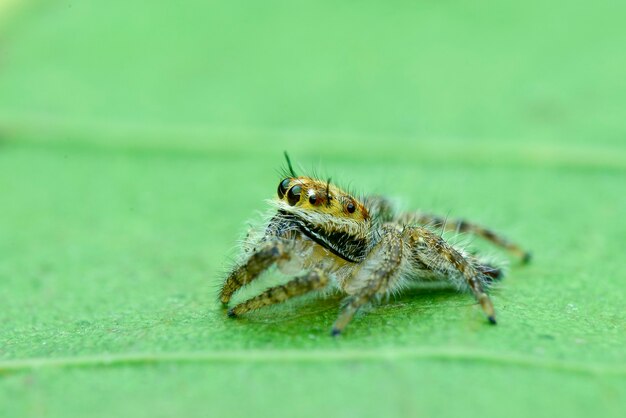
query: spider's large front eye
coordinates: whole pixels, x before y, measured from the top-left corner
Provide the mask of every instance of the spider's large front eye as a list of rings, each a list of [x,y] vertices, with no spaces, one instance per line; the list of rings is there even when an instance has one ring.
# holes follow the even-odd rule
[[[292,206],[299,202],[301,194],[301,186],[297,185],[295,185],[288,191],[287,196],[289,204]]]
[[[279,183],[278,189],[277,191],[279,199],[282,199],[287,192],[287,189],[290,183],[290,179],[288,178],[286,178]]]

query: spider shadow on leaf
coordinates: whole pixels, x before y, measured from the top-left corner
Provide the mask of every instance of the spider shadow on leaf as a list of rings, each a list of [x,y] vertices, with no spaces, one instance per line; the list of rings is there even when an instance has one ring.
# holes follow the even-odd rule
[[[385,317],[401,313],[402,316],[414,315],[435,309],[440,310],[442,304],[464,307],[478,303],[466,300],[461,293],[451,286],[441,283],[422,283],[409,287],[399,294],[381,298],[380,303],[373,303],[363,311],[369,315]],[[273,305],[251,312],[244,316],[237,318],[239,322],[258,325],[279,324],[308,323],[313,316],[322,322],[332,322],[341,306],[343,298],[339,292],[335,291],[311,296],[306,296],[281,304]]]

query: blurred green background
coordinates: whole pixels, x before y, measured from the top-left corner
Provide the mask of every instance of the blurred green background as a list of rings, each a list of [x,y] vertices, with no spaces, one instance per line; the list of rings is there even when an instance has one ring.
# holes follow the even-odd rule
[[[626,241],[626,54],[625,3],[615,1],[585,2],[282,1],[93,2],[0,0],[0,408],[3,416],[232,416],[282,416],[401,417],[411,416],[620,417],[626,415],[626,337],[624,245]],[[524,268],[512,261],[507,279],[492,293],[500,324],[489,328],[471,297],[440,289],[413,290],[355,319],[341,340],[327,336],[340,299],[306,300],[259,312],[237,321],[227,320],[216,302],[216,291],[246,224],[275,192],[284,149],[305,169],[316,169],[360,191],[399,196],[409,206],[485,223],[534,251],[534,263]]]

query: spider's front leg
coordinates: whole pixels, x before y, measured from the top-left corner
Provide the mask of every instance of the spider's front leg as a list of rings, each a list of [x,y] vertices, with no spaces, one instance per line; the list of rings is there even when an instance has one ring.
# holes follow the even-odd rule
[[[227,278],[224,283],[220,293],[220,300],[224,306],[229,302],[233,294],[240,288],[254,280],[265,270],[273,265],[273,264],[282,260],[288,261],[291,257],[287,242],[277,237],[273,237],[263,243],[260,248],[254,250],[247,260],[232,271]]]
[[[438,235],[425,228],[417,227],[412,227],[405,230],[416,262],[453,282],[458,285],[467,285],[481,306],[490,323],[496,324],[495,311],[491,300],[484,290],[483,282],[489,281],[484,272],[480,271],[468,260]]]
[[[360,308],[371,301],[378,295],[386,293],[393,285],[400,273],[404,255],[403,250],[404,244],[398,230],[394,226],[382,227],[382,239],[372,250],[364,261],[363,265],[350,280],[345,289],[351,295],[344,301],[344,305],[331,331],[331,336],[337,336],[342,332]]]
[[[321,269],[315,268],[301,276],[295,278],[283,285],[279,285],[266,290],[262,293],[235,306],[227,312],[230,317],[236,317],[244,313],[261,308],[265,306],[281,303],[287,300],[325,287],[329,281],[328,277]]]

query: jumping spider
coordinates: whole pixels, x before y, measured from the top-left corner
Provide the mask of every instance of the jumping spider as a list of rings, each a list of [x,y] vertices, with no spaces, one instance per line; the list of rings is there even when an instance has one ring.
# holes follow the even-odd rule
[[[282,285],[273,287],[229,309],[228,316],[235,317],[262,307],[283,302],[291,298],[329,287],[336,287],[346,295],[341,311],[331,331],[331,336],[339,335],[362,306],[398,291],[411,282],[439,280],[447,282],[460,289],[471,291],[491,324],[497,324],[493,305],[485,290],[493,280],[501,278],[502,270],[445,241],[437,231],[442,229],[475,234],[517,255],[525,262],[529,261],[530,254],[490,230],[466,221],[446,221],[439,217],[420,212],[399,213],[387,198],[376,196],[368,196],[359,200],[327,181],[296,175],[286,154],[289,172],[278,185],[277,198],[271,202],[277,211],[257,234],[249,234],[242,253],[242,261],[236,265],[221,287],[220,300],[226,306],[235,292],[256,279],[266,270],[275,264],[285,275],[305,272]]]

